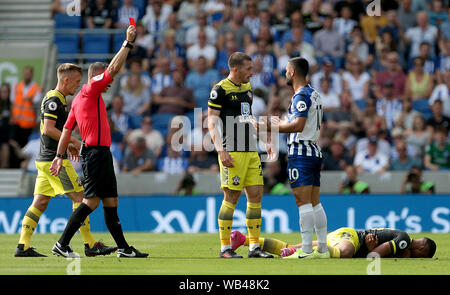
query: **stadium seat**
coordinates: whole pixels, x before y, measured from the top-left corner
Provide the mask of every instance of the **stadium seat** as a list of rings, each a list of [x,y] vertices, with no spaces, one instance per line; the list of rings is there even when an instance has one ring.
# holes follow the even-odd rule
[[[117,33],[113,35],[113,52],[115,53],[119,51],[122,46],[123,43],[125,39],[126,38],[125,33]]]
[[[432,112],[429,106],[429,102],[428,99],[424,98],[425,99],[419,99],[413,100],[413,109],[422,114],[422,115],[425,119],[426,120],[432,117]]]
[[[174,114],[160,113],[162,114],[156,114],[152,115],[153,128],[161,133],[164,138],[168,133],[169,125],[171,120],[174,116]]]
[[[74,54],[78,53],[79,47],[79,38],[78,34],[55,34],[54,38],[54,42],[57,47],[57,50],[58,54]],[[58,62],[74,62],[74,59],[58,59]]]
[[[77,29],[81,28],[81,16],[70,16],[66,14],[55,14],[54,19],[54,27],[57,29]]]
[[[82,52],[86,54],[90,53],[95,54],[109,54],[110,52],[110,35],[108,34],[85,34],[83,37],[83,50]],[[88,62],[103,61],[105,61],[105,59],[101,59],[95,58],[97,59],[89,59]]]

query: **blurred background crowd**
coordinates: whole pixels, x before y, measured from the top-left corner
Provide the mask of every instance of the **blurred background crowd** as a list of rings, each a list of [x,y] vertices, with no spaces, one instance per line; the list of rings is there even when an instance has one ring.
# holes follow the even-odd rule
[[[407,171],[402,192],[434,192],[433,184],[421,180],[422,170],[438,171],[450,169],[450,12],[448,0],[414,0],[380,1],[380,7],[369,6],[373,1],[346,0],[342,1],[324,0],[190,0],[81,0],[81,28],[121,28],[129,26],[129,16],[137,19],[137,40],[120,77],[116,78],[108,108],[113,141],[112,148],[117,172],[137,175],[144,171],[160,171],[170,174],[178,173],[187,174],[177,189],[180,194],[195,194],[195,181],[191,175],[197,171],[218,173],[217,154],[204,148],[198,140],[208,133],[206,125],[194,126],[194,115],[200,122],[206,121],[207,103],[212,86],[228,75],[228,56],[235,51],[245,52],[253,58],[254,74],[250,81],[254,92],[252,110],[255,117],[270,115],[284,117],[294,91],[285,84],[285,66],[290,58],[300,56],[306,58],[310,65],[309,83],[322,94],[324,120],[319,143],[324,154],[323,171],[345,171],[347,178],[341,185],[340,193],[368,193],[371,189],[357,177],[362,173],[382,174],[388,171]],[[23,79],[16,85],[3,84],[0,89],[0,168],[24,168],[34,172],[34,156],[39,152],[39,124],[31,124],[28,119],[38,120],[40,102],[45,93],[33,80],[33,68],[29,67],[23,71]],[[281,135],[279,161],[264,164],[265,193],[288,194],[286,167],[286,138]],[[188,139],[182,139],[187,151],[178,152],[169,144],[180,131],[189,133]],[[55,0],[51,10],[56,18],[64,14],[72,0]],[[192,124],[189,128],[168,128],[182,120],[181,115],[189,118]],[[193,108],[201,108],[202,112],[193,112]],[[110,53],[114,53],[116,47],[112,44]]]

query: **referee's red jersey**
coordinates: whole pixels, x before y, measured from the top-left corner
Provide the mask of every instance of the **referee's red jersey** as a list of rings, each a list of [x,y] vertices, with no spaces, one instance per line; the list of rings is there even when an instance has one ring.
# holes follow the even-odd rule
[[[109,147],[111,143],[110,127],[108,122],[107,111],[102,96],[101,97],[102,91],[113,81],[107,69],[101,74],[96,76],[91,79],[88,84],[84,84],[82,88],[73,100],[71,110],[65,125],[65,128],[73,130],[78,124],[82,139],[87,146],[105,146]]]

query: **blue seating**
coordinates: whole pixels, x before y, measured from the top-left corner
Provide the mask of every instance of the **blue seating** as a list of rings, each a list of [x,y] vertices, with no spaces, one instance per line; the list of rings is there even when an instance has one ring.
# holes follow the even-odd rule
[[[54,38],[54,42],[57,47],[57,50],[58,54],[74,54],[78,53],[79,49],[79,38],[78,34],[55,34]],[[60,59],[57,61],[62,62],[74,62],[74,59]]]
[[[83,50],[82,52],[86,54],[90,53],[97,54],[109,54],[110,52],[110,34],[85,34],[82,41],[83,45]],[[107,60],[105,59],[99,59],[95,58],[97,59],[89,59],[88,62],[103,61]]]
[[[413,100],[413,109],[422,114],[422,115],[425,119],[426,120],[432,117],[432,112],[429,106],[429,102],[427,98],[422,98],[424,99],[419,99]]]
[[[152,115],[152,126],[154,129],[159,131],[162,135],[164,138],[168,133],[169,127],[171,120],[174,116],[174,114],[168,113],[158,113]]]
[[[55,14],[54,19],[54,27],[57,29],[77,29],[81,28],[81,16],[68,16],[70,15],[59,13],[61,14]]]
[[[113,35],[113,52],[115,53],[119,51],[126,37],[125,33],[118,33]]]

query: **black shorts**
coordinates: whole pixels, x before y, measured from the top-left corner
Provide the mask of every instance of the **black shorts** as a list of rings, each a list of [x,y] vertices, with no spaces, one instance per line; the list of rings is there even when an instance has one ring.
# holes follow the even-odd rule
[[[84,146],[81,155],[81,161],[83,172],[83,177],[82,181],[84,189],[84,197],[87,198],[97,197],[102,198],[113,198],[118,197],[117,184],[113,164],[113,159],[109,147],[88,147]]]

